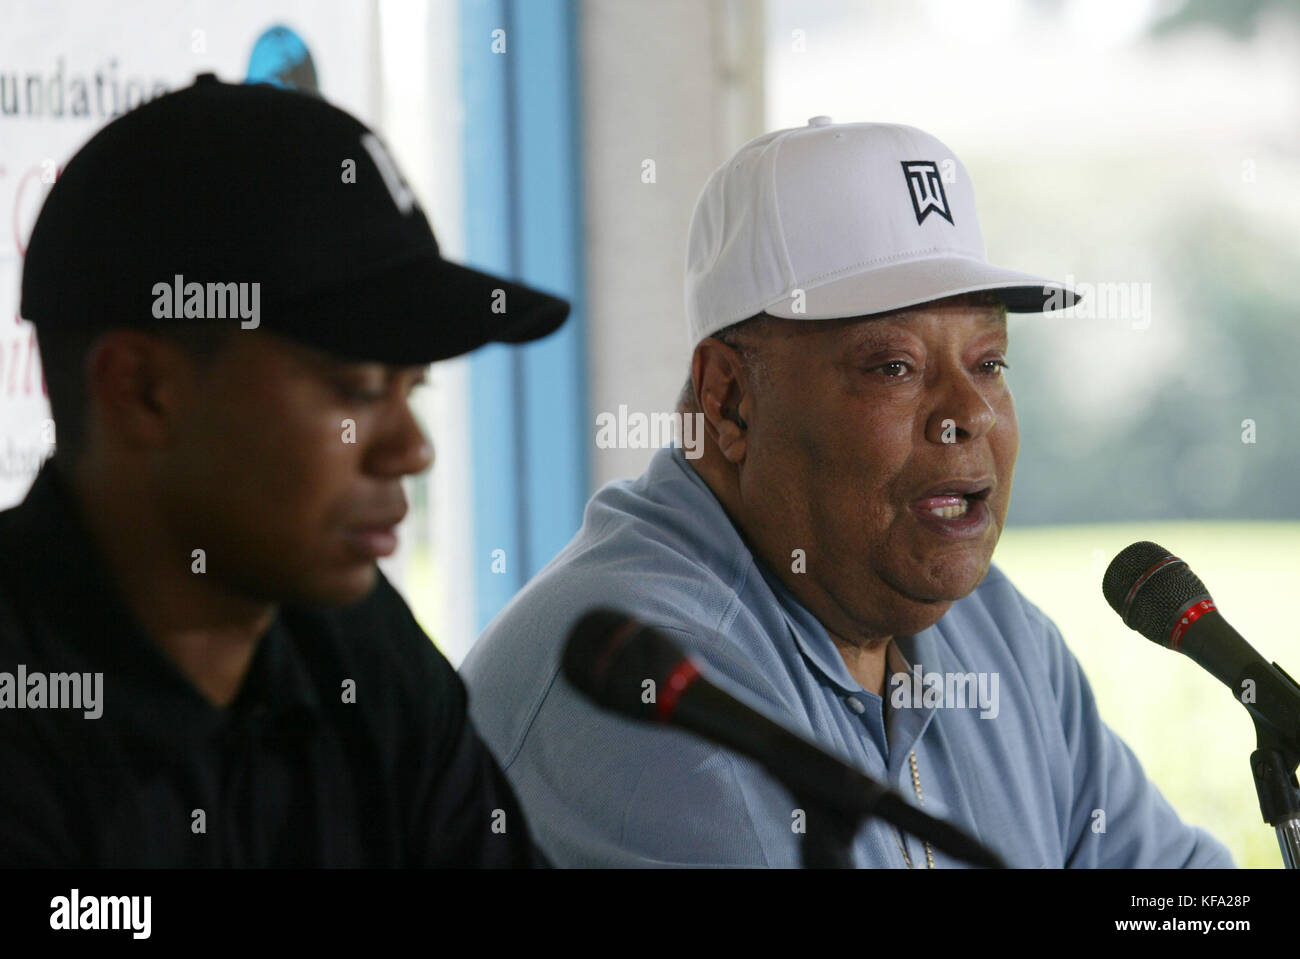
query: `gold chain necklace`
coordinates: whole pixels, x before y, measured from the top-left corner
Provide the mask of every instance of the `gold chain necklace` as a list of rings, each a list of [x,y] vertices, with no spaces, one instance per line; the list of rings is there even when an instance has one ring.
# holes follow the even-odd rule
[[[922,806],[924,805],[917,761],[914,749],[909,756],[914,788],[919,802]],[[895,837],[908,869],[915,868],[902,841],[901,834],[896,827],[892,827]],[[929,870],[935,868],[931,847],[928,841],[924,842],[924,847]]]
[[[919,804],[923,807],[924,803],[918,765],[914,749],[909,753],[909,758],[914,788]],[[902,841],[901,834],[897,827],[890,825],[908,870],[915,868],[907,851]],[[924,845],[928,869],[934,869],[934,861],[931,847],[929,842],[925,840]],[[882,709],[888,709],[888,696],[882,696]]]

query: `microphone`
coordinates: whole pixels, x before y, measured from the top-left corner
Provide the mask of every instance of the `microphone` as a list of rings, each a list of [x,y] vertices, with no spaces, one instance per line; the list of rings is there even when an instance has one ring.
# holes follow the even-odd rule
[[[1157,644],[1185,654],[1233,690],[1258,725],[1262,723],[1287,742],[1300,748],[1300,687],[1275,663],[1271,665],[1222,617],[1204,585],[1184,561],[1153,542],[1142,541],[1125,548],[1113,560],[1104,574],[1102,588],[1105,598],[1126,625]]]
[[[998,857],[957,828],[914,807],[898,793],[862,773],[755,710],[703,678],[696,665],[671,638],[625,614],[608,609],[589,611],[571,631],[562,658],[562,671],[570,683],[601,707],[633,719],[680,727],[743,754],[763,766],[800,801],[841,816],[844,823],[854,824],[870,814],[879,816],[953,856],[976,865],[1000,868],[1004,865]]]

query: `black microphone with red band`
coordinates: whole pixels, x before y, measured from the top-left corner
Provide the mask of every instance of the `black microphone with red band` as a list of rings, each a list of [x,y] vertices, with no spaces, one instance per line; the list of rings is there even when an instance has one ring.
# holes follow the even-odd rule
[[[1184,561],[1155,543],[1145,541],[1132,544],[1117,555],[1104,574],[1102,589],[1108,603],[1131,629],[1160,645],[1185,654],[1233,690],[1257,724],[1262,723],[1284,741],[1300,749],[1300,687],[1275,663],[1270,665],[1222,616],[1205,586]]]
[[[840,818],[846,840],[864,818],[874,814],[953,856],[978,866],[1003,867],[1001,858],[955,827],[929,815],[907,802],[899,793],[874,780],[728,694],[704,678],[696,665],[671,638],[623,613],[607,609],[588,611],[572,630],[563,653],[562,670],[569,682],[598,705],[627,717],[682,728],[741,753],[763,766],[801,802]]]
[[[1285,867],[1300,868],[1300,785],[1295,774],[1300,761],[1300,687],[1277,663],[1270,664],[1225,621],[1203,583],[1182,560],[1154,542],[1144,541],[1130,545],[1115,557],[1103,577],[1103,596],[1126,624],[1159,645],[1184,653],[1233,690],[1235,697],[1247,708],[1255,724],[1257,745],[1249,760],[1264,821],[1275,827]]]

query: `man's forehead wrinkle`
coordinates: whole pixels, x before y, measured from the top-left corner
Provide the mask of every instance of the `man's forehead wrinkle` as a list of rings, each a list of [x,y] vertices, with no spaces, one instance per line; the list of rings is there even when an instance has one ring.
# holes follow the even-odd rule
[[[917,314],[913,312],[906,314],[891,314],[861,318],[847,325],[843,332],[851,345],[868,345],[886,340],[890,337],[891,331],[911,332],[915,336],[915,326],[913,319]],[[981,334],[992,331],[1006,336],[1008,330],[1005,315],[999,311],[991,313],[982,313]]]

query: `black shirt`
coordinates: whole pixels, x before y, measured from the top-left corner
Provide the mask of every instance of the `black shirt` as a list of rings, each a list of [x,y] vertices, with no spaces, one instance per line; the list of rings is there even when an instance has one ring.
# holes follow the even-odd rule
[[[283,606],[258,648],[237,698],[224,710],[210,703],[149,638],[116,595],[64,483],[47,462],[21,506],[0,513],[0,866],[508,866],[534,863],[528,830],[509,785],[467,718],[466,688],[382,573],[374,590],[358,603],[342,608]],[[94,695],[94,673],[102,673],[98,719],[85,717],[90,708],[48,708],[72,701],[69,673],[90,674],[83,696]],[[17,697],[34,706],[43,695],[46,708],[17,708]]]

